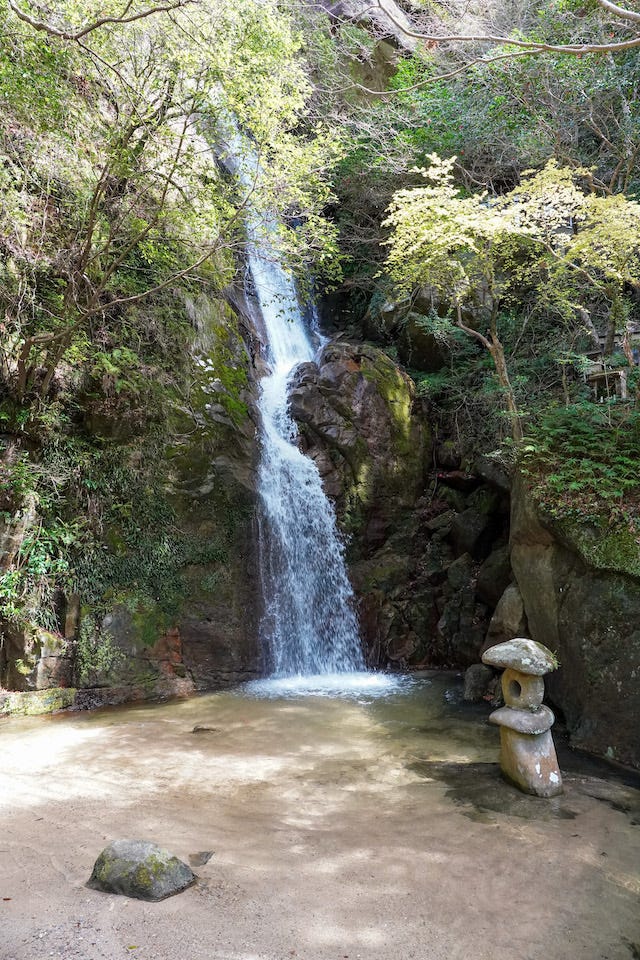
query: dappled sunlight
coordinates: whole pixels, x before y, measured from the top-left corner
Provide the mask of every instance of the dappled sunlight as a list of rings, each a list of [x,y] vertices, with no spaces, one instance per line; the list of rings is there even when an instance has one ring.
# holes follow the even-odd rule
[[[119,956],[133,944],[139,960],[354,960],[425,959],[424,944],[441,944],[428,960],[450,959],[455,944],[483,960],[512,955],[511,943],[526,944],[532,960],[547,960],[552,939],[570,935],[586,957],[593,941],[605,946],[622,929],[630,938],[637,925],[637,866],[640,839],[628,815],[616,808],[616,788],[566,776],[567,795],[550,803],[514,793],[498,777],[496,733],[484,723],[485,708],[461,705],[453,676],[443,676],[382,697],[333,698],[324,696],[256,697],[238,691],[213,694],[187,701],[102,710],[92,714],[68,714],[43,721],[11,720],[3,723],[0,750],[3,819],[11,824],[0,865],[7,906],[27,927],[34,922],[33,896],[57,917],[88,917],[110,945],[104,952],[77,954],[85,960]],[[83,889],[101,847],[117,837],[136,837],[160,843],[185,860],[206,849],[212,857],[196,867],[198,883],[179,897],[152,906]],[[519,902],[517,925],[504,916],[504,903]],[[496,953],[477,951],[478,936]],[[640,795],[627,786],[625,804]],[[33,955],[16,953],[17,960],[32,960]],[[177,943],[168,957],[164,944]]]

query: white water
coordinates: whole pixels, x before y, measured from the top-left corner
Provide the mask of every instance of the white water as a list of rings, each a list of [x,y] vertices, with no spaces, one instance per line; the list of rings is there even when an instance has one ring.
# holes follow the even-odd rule
[[[364,669],[355,610],[333,507],[325,495],[316,464],[297,449],[297,429],[288,412],[288,387],[292,373],[299,363],[312,360],[316,351],[310,332],[306,328],[291,277],[284,270],[274,251],[268,223],[262,237],[253,236],[248,260],[267,335],[270,372],[261,380],[259,406],[262,417],[262,439],[258,483],[263,513],[260,535],[261,568],[264,608],[260,637],[269,654],[269,666],[276,676],[344,673]]]
[[[354,700],[361,702],[407,693],[414,683],[411,677],[404,675],[392,675],[381,673],[356,671],[343,673],[328,673],[304,676],[271,677],[247,682],[239,689],[244,696],[267,699],[290,698],[324,697]]]
[[[234,131],[225,138],[235,159],[232,166],[249,195],[247,204],[248,262],[265,327],[269,371],[261,380],[259,402],[262,423],[261,454],[258,475],[258,488],[262,509],[259,546],[264,608],[260,632],[272,677],[325,677],[319,687],[344,687],[345,673],[357,684],[356,673],[364,670],[354,599],[345,564],[343,546],[338,533],[334,509],[325,494],[316,464],[298,450],[297,429],[288,412],[288,387],[295,367],[313,359],[323,338],[306,326],[292,278],[284,268],[275,246],[277,223],[271,215],[257,210],[250,198],[261,170],[255,158],[246,157],[246,146]],[[335,681],[335,674],[342,675],[342,683]]]

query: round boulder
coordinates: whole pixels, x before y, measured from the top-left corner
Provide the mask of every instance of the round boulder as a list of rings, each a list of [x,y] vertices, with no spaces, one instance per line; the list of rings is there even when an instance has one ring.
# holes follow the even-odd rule
[[[182,891],[195,882],[196,877],[188,866],[166,850],[150,842],[137,840],[117,840],[108,845],[99,856],[95,863],[92,874],[87,886],[104,892],[113,893],[148,901],[159,901]]]

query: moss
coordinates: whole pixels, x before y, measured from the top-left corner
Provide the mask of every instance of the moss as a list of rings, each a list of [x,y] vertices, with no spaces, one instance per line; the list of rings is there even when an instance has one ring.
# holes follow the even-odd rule
[[[135,887],[144,894],[150,894],[152,890],[153,880],[152,874],[148,867],[151,858],[148,858],[146,862],[139,864],[135,871],[134,878]]]
[[[412,417],[413,393],[410,384],[391,360],[384,353],[378,353],[374,359],[364,356],[361,362],[361,372],[365,379],[374,382],[380,395],[386,403],[393,418],[396,428],[396,451],[399,456],[409,455],[413,452],[412,435]]]
[[[76,692],[75,688],[51,688],[46,690],[34,691],[19,693],[11,693],[0,699],[0,714],[31,716],[51,713],[71,707],[74,703]]]
[[[562,538],[568,545],[578,552],[586,564],[597,569],[640,577],[640,544],[637,538],[637,534],[626,525],[618,523],[610,527],[604,520],[598,525],[564,518],[552,520],[552,525],[559,531]]]

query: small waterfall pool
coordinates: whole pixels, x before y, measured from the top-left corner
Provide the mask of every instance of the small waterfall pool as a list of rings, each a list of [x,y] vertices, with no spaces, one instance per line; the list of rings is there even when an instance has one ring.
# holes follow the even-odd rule
[[[637,782],[624,782],[607,766],[559,750],[566,793],[550,801],[525,796],[501,780],[497,762],[499,733],[484,722],[490,707],[461,702],[461,679],[445,674],[404,682],[384,693],[370,689],[339,696],[307,695],[278,695],[256,696],[245,687],[163,704],[148,703],[81,714],[0,720],[0,816],[6,825],[0,846],[2,960],[96,960],[129,956],[143,960],[405,960],[597,960],[632,960],[631,945],[639,944],[640,791]],[[85,889],[95,857],[110,840],[127,837],[152,840],[193,865],[199,882],[181,895],[154,905]]]
[[[246,696],[253,697],[279,698],[288,697],[335,697],[341,699],[356,699],[362,697],[384,697],[408,691],[414,681],[408,676],[360,671],[269,677],[248,682],[241,689]]]

